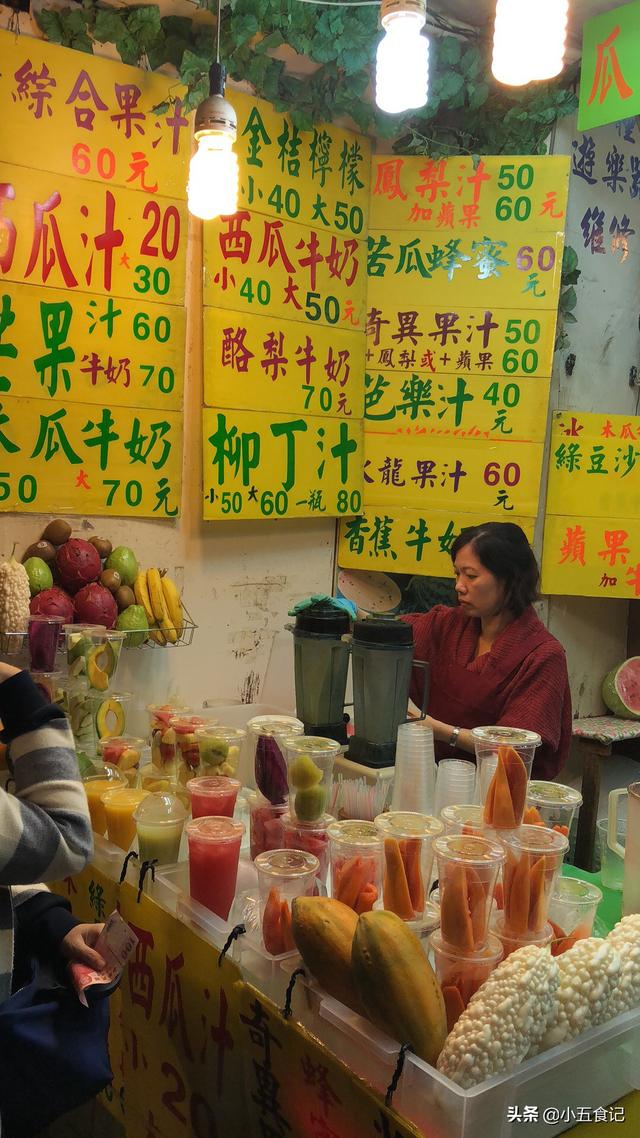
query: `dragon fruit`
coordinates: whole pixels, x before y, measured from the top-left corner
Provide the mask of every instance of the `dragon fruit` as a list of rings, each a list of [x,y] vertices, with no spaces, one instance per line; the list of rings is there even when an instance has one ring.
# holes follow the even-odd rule
[[[257,737],[255,759],[255,774],[256,784],[261,793],[273,806],[286,801],[288,790],[286,763],[276,739],[272,736],[261,734]]]

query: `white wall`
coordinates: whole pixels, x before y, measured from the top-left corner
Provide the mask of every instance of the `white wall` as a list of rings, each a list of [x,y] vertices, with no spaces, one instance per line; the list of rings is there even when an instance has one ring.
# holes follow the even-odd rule
[[[629,369],[640,364],[640,196],[630,197],[630,158],[640,156],[640,130],[634,125],[631,142],[625,140],[614,125],[588,132],[595,143],[596,161],[591,175],[597,181],[591,186],[575,174],[571,175],[566,240],[578,253],[582,275],[577,285],[578,305],[574,312],[579,323],[567,326],[571,347],[556,354],[551,394],[551,408],[633,415],[636,411],[638,389],[629,388]],[[551,597],[548,606],[548,627],[567,649],[575,716],[594,715],[604,711],[600,695],[601,679],[611,667],[626,657],[628,602],[618,599]],[[587,209],[597,207],[605,211],[604,254],[593,254],[585,249],[581,223]],[[612,252],[609,228],[614,214],[620,221],[624,213],[635,232],[629,239],[629,255],[623,263],[620,251]],[[574,155],[573,141],[583,143],[573,116],[558,124],[552,153]],[[624,171],[628,181],[614,192],[601,179],[609,173],[606,160],[614,145],[624,157]],[[575,354],[575,366],[571,376],[566,375],[565,364],[568,354]]]
[[[69,518],[76,536],[105,536],[114,544],[131,545],[143,567],[156,565],[174,575],[197,627],[191,647],[144,648],[125,653],[117,687],[134,692],[137,712],[149,701],[162,701],[172,694],[199,708],[204,698],[230,698],[255,703],[260,695],[275,634],[283,629],[293,602],[312,593],[331,591],[335,542],[335,522],[328,520],[205,523],[201,521],[201,440],[200,431],[202,392],[201,325],[201,274],[192,267],[200,264],[201,224],[193,221],[189,236],[188,263],[192,268],[187,284],[188,343],[192,345],[186,361],[183,484],[183,513],[180,521],[100,517]],[[15,542],[18,557],[31,542],[39,538],[49,516],[13,513],[0,515],[0,551],[9,555]],[[272,692],[275,678],[284,694],[291,690],[291,674],[286,659],[277,676],[270,674],[269,685]],[[143,727],[136,714],[129,727]]]

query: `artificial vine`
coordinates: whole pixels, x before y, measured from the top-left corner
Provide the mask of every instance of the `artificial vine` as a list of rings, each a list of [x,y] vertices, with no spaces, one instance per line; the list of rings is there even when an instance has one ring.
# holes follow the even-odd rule
[[[228,0],[222,15],[221,54],[233,79],[250,82],[257,95],[270,101],[278,110],[287,111],[301,130],[317,122],[349,117],[361,130],[397,139],[393,147],[398,153],[445,154],[449,152],[530,154],[545,153],[545,140],[555,120],[576,108],[573,73],[565,71],[560,81],[508,93],[490,77],[490,47],[486,36],[475,30],[452,33],[450,25],[439,16],[430,17],[439,32],[431,38],[431,76],[429,101],[425,110],[400,116],[385,116],[376,110],[369,95],[378,36],[378,6],[320,6],[295,0]],[[156,68],[171,63],[187,88],[186,107],[193,108],[207,93],[207,75],[213,49],[212,24],[179,16],[161,16],[157,6],[102,8],[93,0],[81,0],[80,4],[57,10],[42,9],[35,18],[50,41],[91,53],[94,43],[113,43],[123,62]],[[303,79],[291,74],[273,53],[284,45],[313,62],[315,70]],[[208,8],[207,0],[195,0],[197,7]]]
[[[555,344],[555,351],[568,348],[570,343],[566,325],[578,322],[573,312],[577,305],[577,296],[575,288],[582,271],[578,268],[578,256],[574,248],[568,245],[564,248],[561,277]]]

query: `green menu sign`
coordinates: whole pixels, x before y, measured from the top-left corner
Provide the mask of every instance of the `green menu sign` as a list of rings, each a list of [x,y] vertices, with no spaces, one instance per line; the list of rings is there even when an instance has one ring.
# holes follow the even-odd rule
[[[632,2],[600,14],[584,24],[578,119],[578,129],[582,131],[628,118],[640,113],[640,2]]]

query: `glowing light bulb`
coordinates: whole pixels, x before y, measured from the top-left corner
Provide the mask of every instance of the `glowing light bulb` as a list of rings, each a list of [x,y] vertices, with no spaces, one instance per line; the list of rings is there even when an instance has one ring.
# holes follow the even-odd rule
[[[426,5],[423,0],[383,0],[381,18],[385,34],[377,47],[376,66],[376,103],[379,108],[388,113],[396,113],[425,106],[428,97],[429,55],[429,39],[420,34],[425,22]]]
[[[561,71],[564,63],[568,14],[568,0],[497,0],[494,32],[492,73],[499,82],[513,86],[522,86],[531,82],[551,79]]]
[[[190,162],[187,190],[188,209],[190,213],[204,220],[210,220],[221,215],[229,215],[238,211],[238,200],[239,174],[237,156],[233,148],[233,137],[222,132],[201,134],[197,139],[198,146]]]

